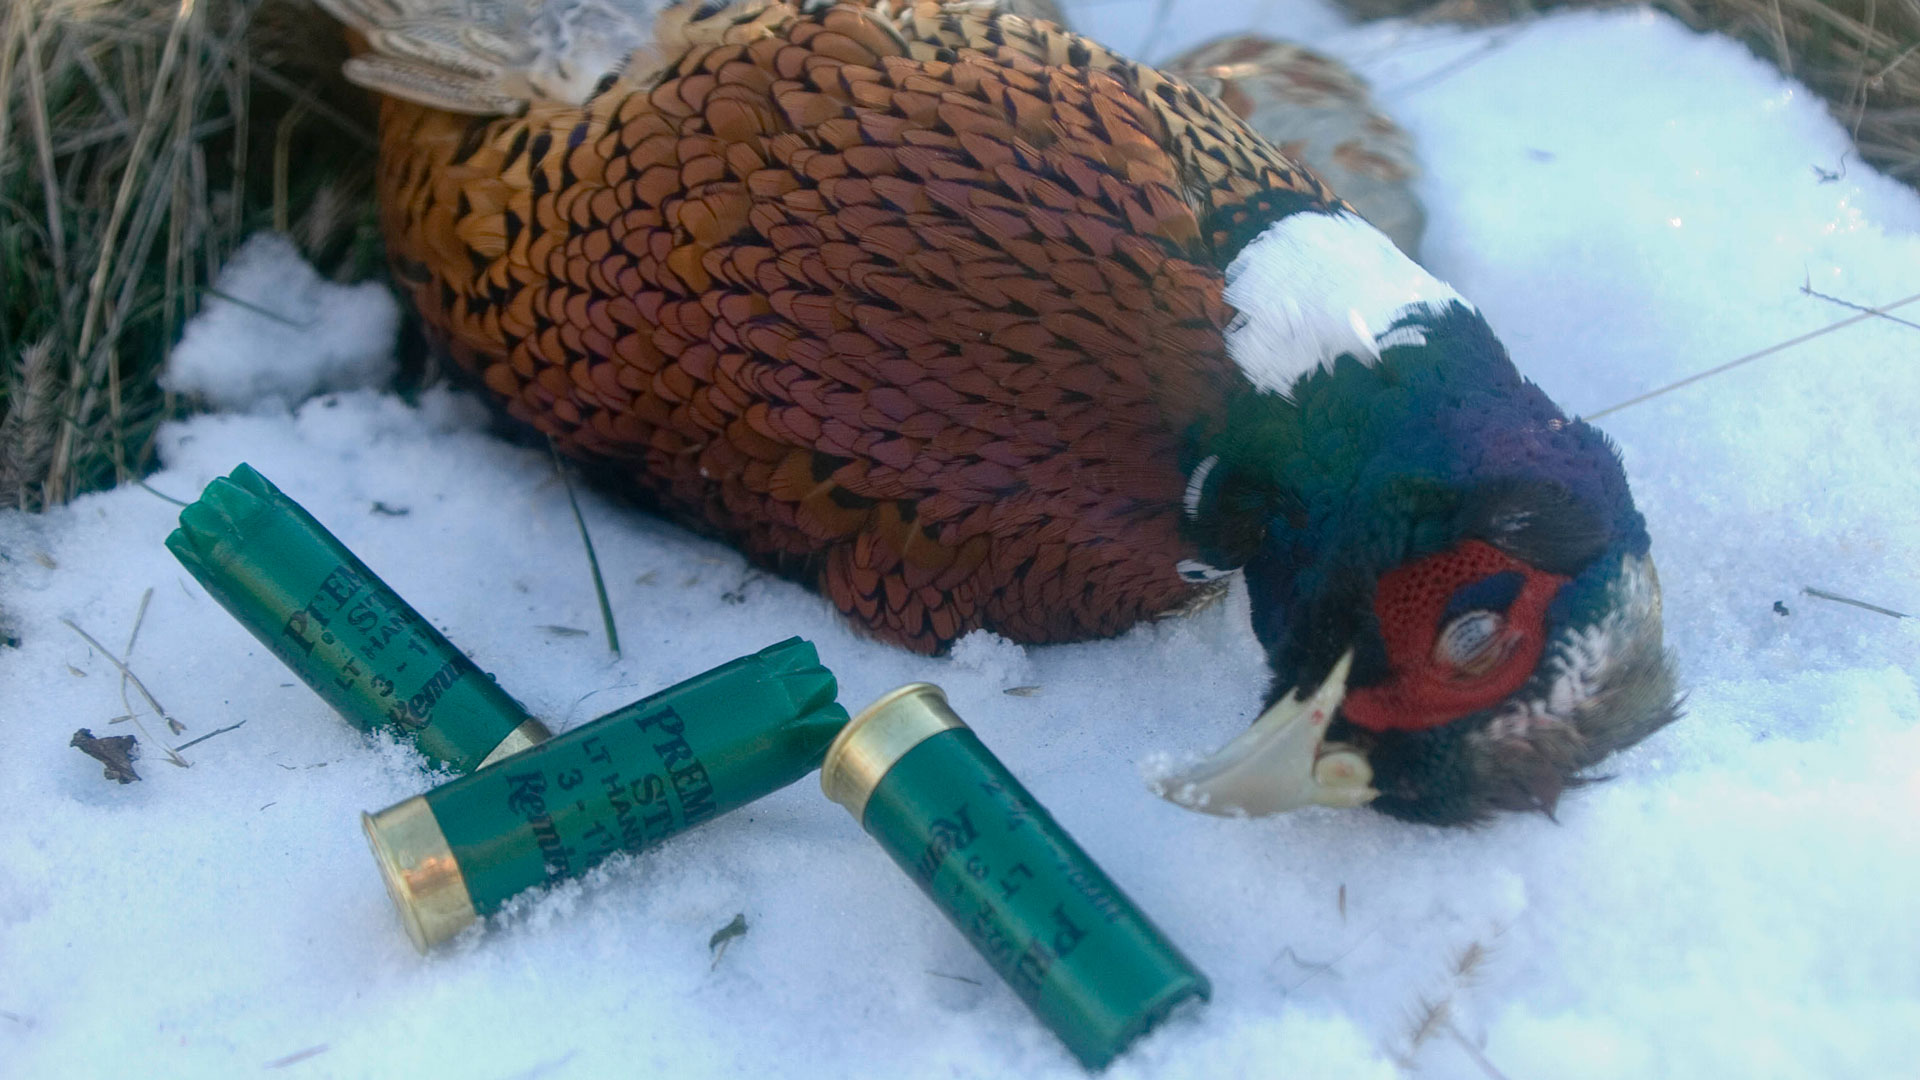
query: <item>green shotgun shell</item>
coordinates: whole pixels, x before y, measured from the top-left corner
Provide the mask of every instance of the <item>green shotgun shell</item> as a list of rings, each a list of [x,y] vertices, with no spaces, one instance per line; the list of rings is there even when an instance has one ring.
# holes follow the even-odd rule
[[[308,513],[250,466],[242,464],[227,477],[214,480],[180,515],[180,524],[165,544],[221,605],[348,721],[365,732],[384,731],[410,742],[434,762],[465,773],[544,741],[550,733]]]
[[[796,637],[725,664],[576,728],[528,750],[362,819],[389,892],[414,943],[423,953],[528,888],[579,876],[618,851],[639,852],[675,834],[771,793],[817,769],[830,742],[847,722],[832,673],[819,663],[813,644]]]
[[[824,793],[850,811],[1088,1070],[1100,1070],[1184,1001],[1209,997],[1210,982],[1135,906],[953,712],[940,688],[920,682],[894,690],[854,718],[830,746],[820,774]]]

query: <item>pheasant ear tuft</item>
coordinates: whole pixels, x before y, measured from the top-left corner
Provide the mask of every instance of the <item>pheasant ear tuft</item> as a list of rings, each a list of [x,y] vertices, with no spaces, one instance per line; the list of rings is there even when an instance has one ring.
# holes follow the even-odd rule
[[[1493,481],[1476,489],[1463,501],[1458,518],[1461,536],[1484,541],[1542,571],[1574,577],[1607,549],[1608,539],[1604,520],[1592,509],[1580,503],[1569,489],[1554,482],[1531,479]]]

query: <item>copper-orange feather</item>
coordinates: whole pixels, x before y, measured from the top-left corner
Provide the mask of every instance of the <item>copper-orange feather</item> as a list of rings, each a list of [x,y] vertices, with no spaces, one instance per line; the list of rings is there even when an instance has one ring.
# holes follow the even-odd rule
[[[842,6],[806,13],[783,3],[741,3],[689,25],[663,23],[653,68],[634,63],[578,104],[536,99],[519,117],[474,117],[395,98],[384,104],[382,194],[386,232],[399,275],[438,340],[519,418],[551,436],[565,452],[619,468],[659,507],[819,586],[842,610],[886,639],[930,651],[979,626],[1032,642],[1104,635],[1182,605],[1194,589],[1175,569],[1194,553],[1179,533],[1183,437],[1244,383],[1222,346],[1229,318],[1214,246],[1244,199],[1289,188],[1331,201],[1320,184],[1209,97],[1060,29],[970,7]]]

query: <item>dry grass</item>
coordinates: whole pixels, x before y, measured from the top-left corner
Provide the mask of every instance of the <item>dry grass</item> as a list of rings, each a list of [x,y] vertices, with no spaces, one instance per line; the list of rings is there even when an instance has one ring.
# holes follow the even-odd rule
[[[1876,168],[1920,189],[1920,0],[1648,0],[1653,7],[1671,14],[1696,29],[1716,31],[1737,39],[1824,98],[1836,119],[1853,135],[1861,157]],[[1569,8],[1626,6],[1634,0],[1336,0],[1359,18],[1410,17],[1420,21],[1454,21],[1482,25],[1507,22],[1540,12]]]
[[[373,120],[368,102],[335,74],[346,50],[337,29],[304,0],[13,0],[0,9],[0,356],[0,506],[46,507],[85,491],[137,477],[150,466],[156,427],[175,407],[155,382],[165,351],[197,308],[220,264],[249,232],[274,225],[290,232],[323,270],[358,277],[378,266],[379,246],[370,197]]]

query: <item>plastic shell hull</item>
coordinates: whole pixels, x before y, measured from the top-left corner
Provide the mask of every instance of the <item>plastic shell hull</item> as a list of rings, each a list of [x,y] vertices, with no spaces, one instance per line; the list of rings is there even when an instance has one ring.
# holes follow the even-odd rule
[[[1208,979],[1162,934],[957,717],[953,717],[938,689],[924,684],[897,692],[860,715],[832,750],[822,786],[858,793],[862,785],[848,775],[847,761],[862,761],[868,775],[888,753],[861,754],[863,734],[884,747],[902,747],[861,801],[861,823],[1080,1061],[1088,1069],[1101,1069],[1182,1002],[1208,997]],[[890,709],[926,715],[889,724]]]
[[[180,514],[180,527],[169,536],[166,546],[221,605],[343,717],[362,731],[383,731],[413,744],[432,761],[462,773],[544,740],[548,730],[389,587],[309,513],[244,463],[227,477],[216,479]]]
[[[793,783],[814,770],[848,717],[835,700],[836,683],[809,643],[797,637],[706,672],[368,818],[367,833],[404,923],[423,952],[527,889],[579,876],[617,852],[636,852]],[[418,819],[422,811],[432,821],[431,831]]]

